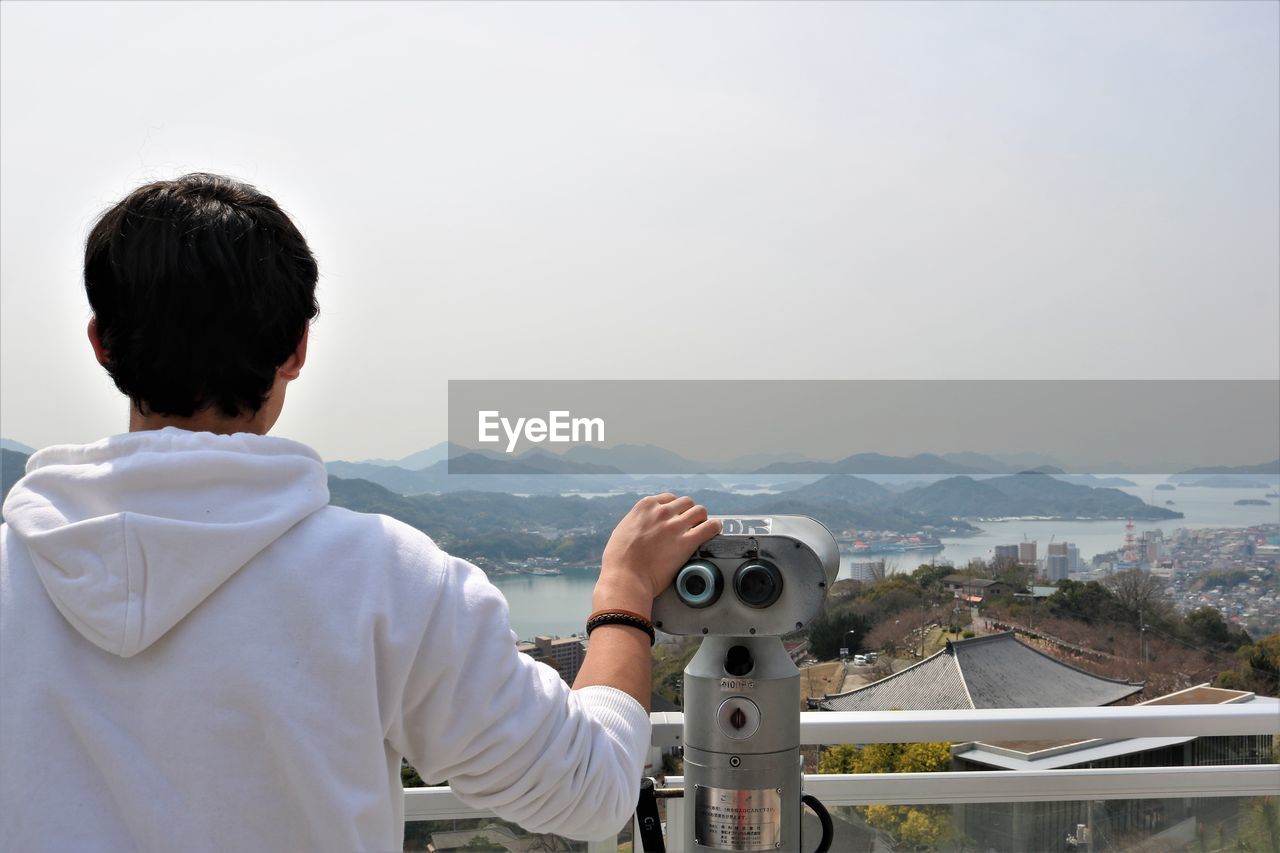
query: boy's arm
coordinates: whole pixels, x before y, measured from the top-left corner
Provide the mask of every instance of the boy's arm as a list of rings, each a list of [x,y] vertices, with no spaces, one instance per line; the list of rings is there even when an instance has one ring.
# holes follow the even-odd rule
[[[640,775],[649,744],[650,647],[647,633],[631,628],[604,625],[592,633],[588,654],[572,691],[552,669],[516,651],[505,600],[478,569],[452,557],[432,601],[432,611],[395,704],[399,710],[387,731],[387,743],[410,760],[428,782],[448,780],[460,799],[477,808],[488,809],[531,830],[588,839],[605,837],[622,826],[635,807]],[[653,597],[669,584],[690,553],[719,529],[691,499],[664,495],[642,499],[617,527],[606,549],[593,606],[626,609],[650,616]]]
[[[709,520],[707,510],[689,498],[665,494],[642,498],[615,529],[604,552],[600,577],[593,594],[593,611],[626,610],[651,619],[653,601],[672,581],[681,567],[700,545],[720,532],[720,521]],[[603,625],[592,631],[588,652],[573,686],[574,690],[601,685],[615,687],[633,697],[648,712],[651,693],[651,657],[649,636],[640,629],[619,625]]]

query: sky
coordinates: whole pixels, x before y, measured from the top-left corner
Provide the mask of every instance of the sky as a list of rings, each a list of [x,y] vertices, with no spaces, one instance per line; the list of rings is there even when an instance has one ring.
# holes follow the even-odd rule
[[[79,275],[84,239],[97,214],[140,183],[196,170],[228,173],[271,193],[298,222],[321,263],[321,316],[312,330],[309,359],[274,432],[313,444],[326,458],[400,457],[444,439],[448,379],[1280,379],[1280,4],[1272,2],[1150,3],[670,3],[458,4],[5,2],[0,7],[0,435],[35,446],[92,440],[127,429],[127,404],[94,361],[83,331],[90,316]]]

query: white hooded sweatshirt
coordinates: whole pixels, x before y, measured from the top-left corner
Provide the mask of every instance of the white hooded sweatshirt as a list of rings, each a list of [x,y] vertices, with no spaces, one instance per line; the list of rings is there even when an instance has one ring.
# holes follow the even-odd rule
[[[570,691],[553,670],[516,651],[504,599],[477,568],[442,552],[423,534],[389,518],[330,507],[324,464],[311,449],[289,440],[245,434],[223,436],[169,429],[116,436],[88,446],[55,446],[36,453],[4,504],[0,541],[0,847],[11,850],[393,851],[403,846],[402,754],[431,782],[447,780],[461,799],[536,831],[594,839],[615,833],[632,811],[650,733],[648,716],[633,698],[608,686]]]

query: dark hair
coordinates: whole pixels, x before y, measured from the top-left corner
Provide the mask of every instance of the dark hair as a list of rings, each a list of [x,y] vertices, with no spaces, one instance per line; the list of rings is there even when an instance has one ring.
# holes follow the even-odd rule
[[[248,185],[223,176],[195,173],[139,187],[101,216],[88,237],[84,265],[85,288],[107,356],[106,368],[117,386],[142,411],[187,417],[202,409],[213,409],[229,417],[254,413],[263,406],[279,368],[297,348],[310,320],[318,314],[315,292],[318,266],[301,233],[273,199]]]

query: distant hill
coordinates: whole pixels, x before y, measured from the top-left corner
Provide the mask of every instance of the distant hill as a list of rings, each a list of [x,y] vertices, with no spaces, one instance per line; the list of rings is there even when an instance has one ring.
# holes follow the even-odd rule
[[[991,484],[991,480],[975,480],[965,475],[942,480],[924,487],[913,489],[899,496],[897,500],[898,505],[910,511],[942,515],[950,517],[992,517],[1018,515],[1012,500]]]
[[[652,445],[622,444],[610,447],[599,447],[588,445],[575,445],[564,453],[563,458],[569,461],[607,467],[631,474],[693,474],[706,473],[727,467],[688,459],[677,453]]]
[[[1046,474],[1028,472],[1020,474],[977,480],[967,477],[955,477],[910,491],[898,498],[898,505],[911,511],[966,518],[987,517],[1037,516],[1071,518],[1109,518],[1171,519],[1184,517],[1181,513],[1149,505],[1140,499],[1116,489],[1092,487],[1070,483]]]
[[[379,458],[363,460],[359,463],[390,467],[399,467],[408,470],[421,470],[444,459],[448,458],[450,444],[446,442],[440,442],[428,448],[415,452],[399,459],[389,459]]]
[[[996,474],[1010,473],[1047,467],[1066,469],[1057,459],[1044,454],[1032,452],[1010,453],[981,453],[966,451],[939,454],[943,459],[988,473]]]
[[[768,465],[750,473],[767,474],[798,474],[837,473],[857,475],[952,474],[978,474],[987,472],[980,469],[952,462],[934,454],[921,454],[911,457],[897,457],[874,453],[858,453],[835,462],[781,462]]]
[[[892,497],[892,492],[887,488],[875,482],[845,474],[832,474],[813,482],[784,490],[781,494],[789,498],[834,498],[846,500],[854,504],[866,504],[887,501]]]
[[[35,452],[35,448],[14,440],[5,438],[0,438],[0,449],[11,451],[26,455],[30,455]]]
[[[1231,467],[1221,466],[1194,468],[1169,476],[1169,481],[1180,484],[1200,485],[1212,487],[1233,487],[1252,488],[1257,486],[1239,478],[1248,477],[1257,477],[1274,482],[1280,479],[1280,458],[1269,462],[1253,465]]]
[[[346,479],[364,479],[405,496],[473,492],[539,495],[558,495],[575,492],[600,493],[618,492],[639,493],[666,490],[703,494],[721,508],[715,512],[821,512],[844,527],[913,531],[925,524],[948,524],[951,519],[1032,516],[1071,518],[1121,518],[1166,519],[1183,517],[1179,512],[1147,505],[1143,500],[1113,488],[1094,488],[1103,482],[1129,483],[1121,478],[1096,479],[1087,475],[1048,474],[1036,471],[979,478],[961,475],[906,489],[889,487],[848,473],[834,473],[773,495],[731,495],[714,479],[697,475],[635,478],[582,459],[574,460],[537,450],[509,458],[470,454],[417,471],[365,463],[329,462],[329,474]],[[847,466],[879,469],[899,467],[902,460],[876,454],[862,454],[840,461]],[[937,468],[941,457],[924,455],[908,460],[920,467]],[[809,463],[780,463],[766,467],[813,465]],[[603,459],[600,454],[574,454]]]
[[[615,524],[635,504],[638,492],[589,499],[575,496],[521,496],[491,492],[455,492],[404,497],[370,482],[330,477],[331,503],[355,510],[388,514],[426,532],[444,547],[456,547],[459,555],[522,556],[549,553],[546,548],[560,548],[559,555],[589,553],[592,541],[600,548]],[[974,529],[966,523],[914,514],[892,506],[855,506],[843,499],[818,495],[737,495],[719,491],[702,490],[691,492],[692,497],[716,514],[768,514],[799,513],[816,518],[835,531],[849,528],[917,531],[936,524],[941,529],[965,533]],[[572,542],[554,540],[559,544],[548,547],[548,533],[567,530]]]
[[[461,491],[482,491],[518,494],[557,494],[568,491],[604,492],[629,487],[634,481],[616,470],[587,463],[575,462],[538,450],[507,458],[483,453],[467,453],[450,460],[441,460],[422,470],[410,470],[397,466],[337,461],[325,464],[329,474],[346,479],[363,479],[404,495]]]
[[[6,448],[2,448],[0,452],[0,503],[1,505],[15,483],[24,475],[26,463],[30,455]]]
[[[1269,462],[1253,465],[1231,467],[1223,466],[1194,468],[1179,473],[1174,476],[1180,478],[1187,477],[1194,477],[1200,475],[1265,475],[1280,476],[1280,458]]]
[[[603,474],[621,476],[622,472],[613,467],[575,461],[552,455],[540,450],[535,450],[509,458],[497,458],[475,453],[466,453],[435,464],[428,471],[451,475],[468,474]]]
[[[670,492],[678,492],[683,493],[698,490],[711,490],[722,491],[725,487],[721,482],[707,475],[660,475],[637,477],[633,479],[631,486],[641,491],[653,493]]]
[[[428,531],[431,518],[421,505],[406,497],[366,480],[341,478],[329,475],[330,504],[362,512],[384,514],[402,521],[420,530]]]
[[[1231,488],[1240,488],[1261,489],[1270,488],[1268,483],[1248,478],[1252,475],[1231,475],[1214,475],[1191,478],[1180,482],[1184,487]]]
[[[1056,478],[1065,482],[1097,488],[1102,487],[1118,488],[1133,487],[1138,484],[1133,481],[1117,476],[1099,477],[1089,474],[1055,474]]]
[[[811,456],[801,453],[783,452],[781,453],[758,453],[735,457],[727,465],[717,466],[717,473],[750,472],[764,466],[778,462],[797,462],[814,461]]]

